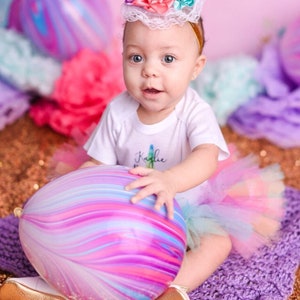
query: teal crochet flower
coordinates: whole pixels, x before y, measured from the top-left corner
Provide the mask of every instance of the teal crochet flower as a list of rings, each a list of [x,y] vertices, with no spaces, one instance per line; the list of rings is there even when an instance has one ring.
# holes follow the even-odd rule
[[[174,4],[174,8],[179,10],[185,7],[192,7],[194,4],[194,0],[175,0]]]
[[[218,60],[208,62],[205,68],[198,78],[192,82],[192,85],[198,92],[212,107],[217,117],[219,123],[222,127],[226,124],[229,117],[239,106],[244,104],[251,99],[262,93],[264,89],[263,85],[259,82],[255,75],[258,67],[258,60],[250,55],[243,54],[222,58]]]
[[[37,51],[33,44],[23,35],[11,29],[0,28],[0,77],[22,91],[33,91],[39,94],[47,96],[51,94],[56,80],[61,74],[61,64],[54,59],[43,55]]]

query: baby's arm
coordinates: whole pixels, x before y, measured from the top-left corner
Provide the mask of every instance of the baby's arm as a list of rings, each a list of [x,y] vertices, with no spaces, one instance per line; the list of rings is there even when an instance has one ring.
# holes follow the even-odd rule
[[[159,210],[161,206],[165,204],[167,208],[169,218],[173,218],[173,200],[176,194],[177,193],[186,191],[200,184],[209,178],[215,171],[217,167],[219,149],[216,145],[210,144],[204,144],[206,145],[201,145],[195,148],[187,158],[179,164],[163,172],[151,169],[139,167],[129,170],[133,174],[141,175],[142,177],[134,181],[125,187],[129,190],[137,188],[142,188],[132,199],[133,204],[150,195],[155,194],[157,198],[154,208]]]

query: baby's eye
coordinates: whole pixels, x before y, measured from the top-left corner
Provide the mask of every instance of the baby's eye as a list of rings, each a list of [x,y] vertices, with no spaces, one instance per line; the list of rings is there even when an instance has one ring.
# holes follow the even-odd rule
[[[168,64],[173,62],[175,59],[175,57],[171,55],[165,55],[163,59],[164,62]]]
[[[132,55],[130,58],[132,62],[137,63],[143,62],[142,61],[143,59],[141,55]]]

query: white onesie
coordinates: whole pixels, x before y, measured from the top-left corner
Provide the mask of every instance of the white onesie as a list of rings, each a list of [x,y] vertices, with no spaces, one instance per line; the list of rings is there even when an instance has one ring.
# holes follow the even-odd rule
[[[219,155],[219,160],[225,159],[228,155],[228,151],[227,146],[213,112],[209,105],[203,100],[198,95],[192,88],[189,88],[183,98],[180,100],[175,109],[167,118],[160,122],[152,125],[146,125],[140,122],[137,113],[138,104],[126,91],[115,98],[107,107],[98,125],[84,147],[87,151],[88,155],[104,164],[111,165],[117,164],[132,167],[141,166],[154,168],[160,170],[165,170],[179,163],[186,158],[195,147],[202,144],[214,144],[218,146],[220,150]]]

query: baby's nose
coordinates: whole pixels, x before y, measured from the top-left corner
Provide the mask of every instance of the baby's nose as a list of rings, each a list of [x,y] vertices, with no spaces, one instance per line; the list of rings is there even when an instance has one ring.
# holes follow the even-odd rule
[[[158,68],[153,64],[149,63],[146,63],[144,66],[143,70],[142,71],[142,76],[146,78],[149,77],[157,77],[159,74]]]

